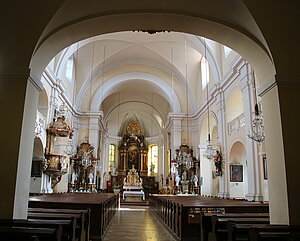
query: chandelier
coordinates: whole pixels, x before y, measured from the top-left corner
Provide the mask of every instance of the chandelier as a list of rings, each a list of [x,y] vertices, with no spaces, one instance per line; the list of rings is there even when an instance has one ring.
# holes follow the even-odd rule
[[[216,150],[214,146],[213,144],[212,146],[212,142],[210,138],[210,134],[208,134],[208,137],[206,149],[204,155],[206,158],[210,160],[214,158],[216,151]]]
[[[212,143],[210,132],[210,122],[209,105],[209,97],[208,99],[209,93],[209,82],[208,77],[207,77],[206,81],[207,103],[206,101],[207,107],[208,123],[208,137],[206,149],[204,155],[206,158],[210,160],[213,159],[216,153],[216,150]],[[204,46],[205,50],[204,55],[206,61],[207,61],[206,52],[206,42],[204,37]],[[205,71],[208,72],[207,65],[206,66]],[[207,74],[205,75],[208,76]]]
[[[255,103],[254,118],[252,122],[251,134],[248,134],[248,137],[253,140],[259,143],[260,144],[265,141],[265,137],[264,128],[263,122],[262,111],[259,110],[259,107],[257,103],[256,87],[254,73],[253,71],[253,81],[255,92]]]
[[[253,120],[251,131],[251,134],[248,134],[248,137],[257,142],[260,144],[265,141],[265,137],[264,128],[263,122],[262,111],[260,111],[257,102],[255,105],[255,116]]]

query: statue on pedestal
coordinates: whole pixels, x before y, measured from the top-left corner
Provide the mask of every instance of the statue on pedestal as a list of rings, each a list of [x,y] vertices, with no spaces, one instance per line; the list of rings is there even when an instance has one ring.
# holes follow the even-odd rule
[[[116,176],[117,175],[116,170],[115,164],[113,161],[111,164],[110,170],[111,168],[111,174],[112,176]]]
[[[93,180],[94,176],[92,172],[90,172],[88,177],[89,179],[89,184],[93,184]]]
[[[185,170],[182,174],[182,181],[186,181],[187,179],[187,172]]]
[[[194,182],[194,186],[197,187],[198,185],[198,179],[197,175],[194,175],[193,182]]]
[[[71,184],[75,184],[76,183],[78,178],[78,174],[74,172],[73,171],[71,178]]]
[[[179,176],[177,175],[175,179],[176,183],[176,186],[180,186],[179,185],[180,180],[181,180]]]

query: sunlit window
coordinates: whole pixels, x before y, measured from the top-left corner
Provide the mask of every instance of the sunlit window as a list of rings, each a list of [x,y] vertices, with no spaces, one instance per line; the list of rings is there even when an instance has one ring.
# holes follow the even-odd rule
[[[209,82],[209,66],[207,60],[204,58],[202,58],[201,61],[201,73],[202,85],[202,89],[204,89],[207,85]]]
[[[151,164],[153,169],[154,174],[157,174],[158,172],[158,146],[156,145],[152,145],[149,147],[148,156],[148,172],[150,176],[151,172]]]
[[[115,163],[115,146],[114,144],[110,144],[109,147],[109,171],[113,171],[111,170],[112,164],[113,163]]]
[[[226,46],[224,46],[224,52],[225,58],[229,55],[232,50]]]
[[[73,74],[73,70],[74,62],[73,57],[70,57],[67,61],[66,66],[66,70],[65,75],[68,81],[71,82],[72,82]]]

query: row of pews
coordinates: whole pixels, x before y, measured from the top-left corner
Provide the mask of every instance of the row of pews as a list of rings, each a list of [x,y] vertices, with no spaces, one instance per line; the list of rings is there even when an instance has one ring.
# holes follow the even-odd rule
[[[169,230],[177,239],[182,240],[220,241],[237,241],[246,240],[255,241],[286,240],[291,241],[300,240],[300,231],[299,227],[295,227],[280,225],[270,225],[269,214],[269,208],[267,204],[256,202],[248,202],[243,200],[225,199],[195,196],[165,195],[152,195],[149,199],[149,203],[152,211],[165,225]]]
[[[0,220],[0,240],[4,240],[47,241],[79,241],[100,240],[101,241],[119,206],[119,195],[108,194],[67,193],[65,194],[57,194],[34,196],[29,198],[27,220]]]

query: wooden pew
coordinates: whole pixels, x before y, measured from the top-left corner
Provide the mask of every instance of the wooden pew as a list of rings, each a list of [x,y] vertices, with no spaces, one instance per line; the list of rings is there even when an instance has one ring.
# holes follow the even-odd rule
[[[35,208],[28,208],[28,212],[35,213],[54,213],[73,214],[80,214],[82,217],[83,218],[84,226],[82,235],[81,240],[89,240],[90,221],[90,209],[83,210],[69,209],[59,209]]]
[[[223,213],[218,214],[214,213],[201,213],[200,216],[201,237],[201,241],[206,241],[208,240],[208,236],[212,231],[212,217],[215,217],[232,218],[245,217],[243,218],[260,217],[268,218],[270,213]]]
[[[228,239],[228,233],[227,226],[228,222],[236,223],[257,224],[269,224],[269,218],[261,217],[246,217],[248,218],[242,217],[221,217],[213,216],[212,219],[212,231],[209,235],[209,239],[207,240],[216,241],[223,241]]]
[[[84,218],[81,214],[77,214],[53,213],[44,213],[32,212],[28,212],[28,219],[33,219],[52,220],[70,220],[75,219],[76,226],[75,229],[75,239],[82,241],[86,240],[85,239],[84,234]]]
[[[37,219],[17,220],[19,219],[11,220],[0,220],[0,226],[15,227],[20,227],[45,228],[49,228],[60,229],[60,225],[62,229],[62,240],[65,241],[75,241],[75,230],[76,222],[75,218],[71,220],[45,220]]]
[[[257,227],[253,226],[249,228],[249,232],[248,237],[249,237],[249,241],[296,241],[300,240],[300,227],[298,226],[295,227],[291,226],[283,226],[271,225],[267,227]]]
[[[40,228],[24,227],[4,226],[0,226],[0,236],[1,240],[6,241],[21,241],[19,240],[26,241],[38,240],[41,241],[61,241],[62,233],[61,225],[60,228]]]
[[[168,227],[169,231],[176,235],[179,240],[199,240],[201,234],[200,223],[200,216],[202,212],[206,212],[207,210],[211,210],[215,212],[235,213],[252,212],[258,213],[259,212],[268,212],[268,206],[269,205],[257,202],[248,202],[241,200],[220,199],[216,198],[195,196],[165,195],[152,195],[149,197],[150,207],[154,209],[154,212],[161,221]],[[175,203],[175,209],[172,203]]]
[[[259,230],[271,229],[274,231],[284,231],[288,229],[288,226],[284,225],[280,225],[260,224],[242,224],[230,222],[229,221],[227,225],[228,233],[228,241],[235,241],[241,239],[248,239],[249,233],[249,229],[252,228],[261,229]]]
[[[86,194],[88,193],[68,193],[64,194],[53,194],[49,195],[33,196],[29,198],[29,207],[42,208],[67,209],[81,209],[79,210],[87,209],[91,209],[90,224],[90,234],[89,239],[94,241],[95,240],[101,240],[117,210],[119,205],[119,195],[108,193]]]

